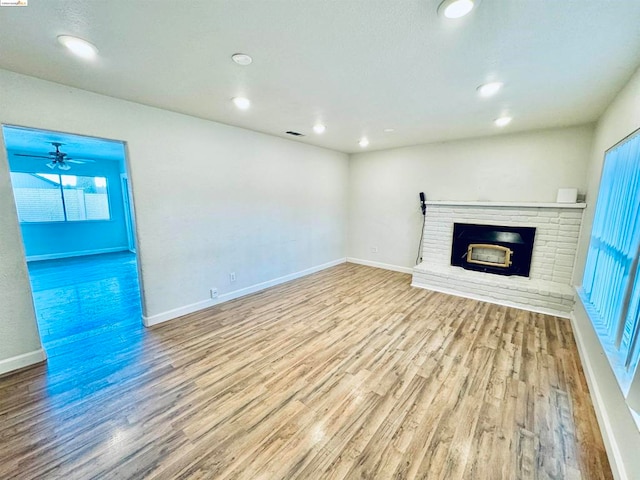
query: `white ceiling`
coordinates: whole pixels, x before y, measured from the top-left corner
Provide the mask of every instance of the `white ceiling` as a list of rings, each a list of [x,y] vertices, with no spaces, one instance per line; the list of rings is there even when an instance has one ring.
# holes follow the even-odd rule
[[[640,0],[483,0],[472,14],[460,20],[447,20],[437,15],[438,0],[168,0],[140,1],[31,0],[28,7],[0,8],[0,67],[96,92],[288,138],[284,131],[295,130],[308,135],[296,140],[346,152],[361,151],[357,140],[365,134],[370,140],[369,150],[595,121],[640,63]],[[59,34],[71,34],[90,40],[99,48],[99,59],[89,63],[72,56],[55,41]],[[491,99],[478,99],[475,88],[482,83],[493,79],[506,82],[503,91]],[[239,112],[229,100],[238,94],[251,98],[252,109]],[[238,51],[252,55],[254,63],[247,67],[237,66],[229,57]],[[510,113],[515,120],[500,131],[491,122],[502,113]],[[315,135],[311,128],[318,119],[328,126],[324,135]],[[395,128],[395,133],[383,133],[385,128]]]

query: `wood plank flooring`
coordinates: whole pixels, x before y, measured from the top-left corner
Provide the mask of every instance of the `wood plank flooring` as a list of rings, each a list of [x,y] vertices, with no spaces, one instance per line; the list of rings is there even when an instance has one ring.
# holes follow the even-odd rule
[[[136,259],[135,254],[126,251],[113,253],[32,262],[28,262],[29,272],[42,342],[49,356],[54,356],[65,345],[90,336],[99,335],[108,331],[118,331],[127,326],[139,326],[141,315],[140,295]]]
[[[0,379],[0,478],[297,479],[612,479],[571,330],[567,320],[411,288],[409,275],[350,264],[346,264],[146,330],[127,321],[120,328],[77,339],[59,350],[47,364]]]

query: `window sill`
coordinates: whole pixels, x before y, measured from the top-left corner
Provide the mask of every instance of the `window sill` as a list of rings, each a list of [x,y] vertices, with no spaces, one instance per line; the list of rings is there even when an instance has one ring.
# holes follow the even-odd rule
[[[613,347],[613,343],[605,328],[603,328],[598,314],[584,297],[584,293],[581,287],[577,287],[576,292],[584,308],[595,331],[599,341],[607,357],[608,362],[631,414],[639,431],[640,431],[640,412],[636,412],[628,403],[628,397],[635,376],[638,372],[637,368],[631,371],[626,369],[624,365],[625,361],[624,355]]]

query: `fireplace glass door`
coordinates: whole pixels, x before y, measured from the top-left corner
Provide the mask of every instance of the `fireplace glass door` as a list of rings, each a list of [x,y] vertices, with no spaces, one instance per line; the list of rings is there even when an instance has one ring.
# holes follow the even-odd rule
[[[467,262],[476,264],[507,268],[512,265],[511,257],[514,252],[510,249],[501,245],[481,244],[469,244],[467,252]]]

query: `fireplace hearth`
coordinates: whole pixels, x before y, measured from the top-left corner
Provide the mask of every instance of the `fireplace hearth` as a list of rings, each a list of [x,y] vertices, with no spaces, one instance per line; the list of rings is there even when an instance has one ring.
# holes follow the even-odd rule
[[[466,269],[502,275],[515,275],[528,277],[530,272],[535,233],[535,227],[516,227],[459,223],[454,223],[451,260],[451,265],[458,266]]]

